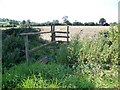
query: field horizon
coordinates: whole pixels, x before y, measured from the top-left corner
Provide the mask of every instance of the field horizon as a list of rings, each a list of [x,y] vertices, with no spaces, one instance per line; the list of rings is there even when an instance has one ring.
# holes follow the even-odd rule
[[[70,38],[71,41],[71,38],[75,36],[75,35],[79,35],[81,39],[82,38],[86,36],[88,36],[88,38],[90,38],[99,32],[103,30],[109,30],[110,26],[69,26]],[[35,26],[32,28],[40,28],[42,33],[44,31],[45,32],[46,30],[46,32],[51,30],[51,26]],[[55,31],[67,31],[67,28],[66,30],[67,26],[55,26]],[[49,41],[52,40],[50,38],[51,34],[45,34],[41,36],[43,37],[42,38]],[[58,38],[57,39],[57,40],[61,40],[66,41],[66,39],[62,38],[64,39]],[[62,35],[66,35],[64,34],[56,34],[62,36]],[[81,31],[82,29],[82,33]]]

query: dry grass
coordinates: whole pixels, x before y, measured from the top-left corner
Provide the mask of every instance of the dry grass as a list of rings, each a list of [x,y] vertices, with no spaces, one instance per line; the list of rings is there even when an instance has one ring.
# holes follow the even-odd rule
[[[109,26],[70,26],[70,30],[69,28],[70,34],[70,41],[72,37],[76,35],[79,35],[81,39],[82,38],[85,37],[90,38],[99,32],[99,31],[104,30],[108,30],[109,28]],[[36,28],[41,28],[41,31],[50,31],[51,29],[51,27],[49,26],[39,26],[37,27],[33,27]],[[68,27],[64,26],[56,26],[55,29],[57,31],[67,31],[66,28]],[[51,37],[51,34],[43,34],[45,35],[41,35],[43,39],[50,41],[51,39],[50,35]],[[66,39],[64,38],[58,38],[55,40],[59,40],[66,41]],[[58,34],[56,35],[62,36],[66,36],[66,34]],[[0,30],[3,30],[7,28],[5,28],[0,28]],[[81,31],[82,29],[82,33]]]
[[[79,35],[81,38],[87,36],[85,37],[90,38],[99,32],[99,31],[104,30],[108,30],[109,28],[109,26],[70,26],[70,30],[69,28],[70,34],[70,41],[72,37],[76,35]],[[34,27],[37,28],[41,28],[41,31],[50,31],[51,27],[49,26],[42,26],[38,27]],[[64,26],[56,26],[55,29],[57,31],[66,31],[66,28],[68,27]],[[41,36],[46,40],[50,40],[48,41],[52,40],[50,38],[51,34],[45,34]],[[58,38],[55,40],[61,40],[66,41],[66,39],[62,38],[64,39]],[[58,34],[56,35],[61,35],[62,36],[63,35],[64,37],[64,34]],[[81,31],[82,29],[82,33]]]

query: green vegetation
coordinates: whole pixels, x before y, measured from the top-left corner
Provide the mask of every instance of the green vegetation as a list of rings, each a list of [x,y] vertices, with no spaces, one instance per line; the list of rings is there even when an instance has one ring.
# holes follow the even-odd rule
[[[0,22],[0,26],[3,27],[10,26],[10,24],[6,22]]]
[[[4,51],[4,47],[3,50],[3,57],[5,57],[3,63],[4,67],[2,68],[4,69],[3,76],[3,80],[2,84],[3,88],[7,89],[8,88],[119,88],[118,75],[118,64],[119,66],[118,59],[118,30],[116,25],[115,27],[111,27],[109,31],[104,31],[100,32],[98,36],[95,36],[91,39],[84,38],[83,40],[80,40],[78,36],[75,36],[72,40],[68,45],[62,44],[57,45],[53,45],[43,48],[36,52],[32,53],[30,57],[30,61],[33,62],[28,66],[23,62],[17,62],[15,61],[18,59],[24,61],[25,61],[25,59],[18,55],[19,56],[16,55],[16,52],[19,54],[20,50],[24,50],[24,46],[23,41],[19,38],[20,39],[15,39],[15,38],[21,37],[17,34],[14,38],[14,40],[15,41],[20,40],[20,42],[17,46],[23,47],[18,49],[17,50],[19,51],[15,51],[17,49],[13,49],[13,52],[14,51],[13,55],[10,56],[16,56],[18,57],[11,58],[9,59],[8,57],[10,53],[9,49],[12,50],[13,43],[12,45],[13,41],[9,37],[15,35],[15,33],[19,32],[19,30],[10,30],[6,31],[3,42],[3,48],[4,46],[6,51]],[[39,39],[37,35],[35,38],[31,37],[31,42],[30,40],[31,45],[30,48],[34,47],[38,45],[42,44]],[[45,56],[49,57],[47,58],[49,62],[46,64],[44,64],[40,62],[40,58],[45,57]],[[7,66],[11,63],[15,63],[14,64],[13,66]],[[12,34],[7,34],[11,32],[9,31],[12,31]],[[9,41],[5,41],[7,39],[9,39]],[[10,48],[9,46],[10,44],[12,46]],[[50,48],[55,48],[56,46],[56,49],[52,49]],[[10,42],[8,45],[7,43]]]
[[[24,45],[24,40],[22,36],[20,36],[20,33],[25,32],[37,32],[37,30],[33,29],[21,28],[17,29],[11,28],[13,29],[3,30],[2,33],[2,54],[3,54],[2,58],[3,62],[1,63],[3,63],[3,67],[9,68],[14,65],[20,63],[20,62],[25,60],[25,56],[24,58],[25,53],[24,48],[25,50]],[[29,39],[30,37],[30,41],[28,42],[32,43],[34,41],[35,43],[35,41],[39,42],[39,40],[38,36],[30,36]]]
[[[0,18],[0,27],[15,27],[19,25],[20,23],[20,21],[8,19],[2,18]]]

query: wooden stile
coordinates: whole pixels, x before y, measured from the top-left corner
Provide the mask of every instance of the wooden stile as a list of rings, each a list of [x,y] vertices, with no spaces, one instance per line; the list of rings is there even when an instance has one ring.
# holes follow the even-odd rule
[[[24,36],[25,48],[26,61],[29,67],[29,51],[30,53],[44,47],[55,43],[58,42],[63,42],[61,41],[56,41],[56,38],[67,38],[67,43],[69,43],[69,26],[67,26],[67,32],[61,31],[55,31],[55,25],[51,26],[51,31],[47,32],[38,32],[24,33],[19,34],[23,36]],[[42,34],[46,34],[47,33],[51,33],[51,42],[43,45],[42,46],[38,46],[30,50],[29,49],[28,35],[33,35]],[[67,34],[67,36],[56,36],[55,32],[56,33],[60,33]]]

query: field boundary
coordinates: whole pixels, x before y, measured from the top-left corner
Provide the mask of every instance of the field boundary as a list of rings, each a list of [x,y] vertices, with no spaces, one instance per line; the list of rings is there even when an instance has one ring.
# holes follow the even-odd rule
[[[24,33],[20,33],[20,35],[24,37],[25,50],[26,60],[26,61],[29,66],[29,53],[30,53],[44,47],[52,44],[58,42],[62,42],[60,41],[56,41],[56,38],[66,38],[67,39],[67,43],[69,43],[69,37],[70,39],[69,32],[69,26],[67,26],[67,31],[66,32],[64,31],[65,32],[61,31],[55,31],[55,25],[52,25],[51,27],[51,31],[47,32],[34,32]],[[29,35],[33,35],[44,34],[48,34],[46,33],[51,33],[51,42],[46,44],[41,45],[43,46],[38,46],[34,48],[33,47],[30,51],[29,48],[29,40],[28,42],[29,38],[28,40]],[[60,33],[67,34],[67,36],[57,36],[56,33]]]

